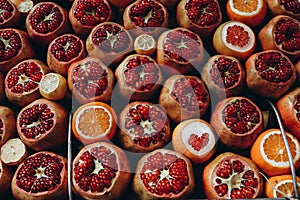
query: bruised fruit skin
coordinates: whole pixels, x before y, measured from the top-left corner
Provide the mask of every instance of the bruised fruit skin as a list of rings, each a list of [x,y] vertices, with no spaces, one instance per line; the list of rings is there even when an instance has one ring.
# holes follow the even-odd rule
[[[16,27],[19,24],[21,16],[20,13],[14,4],[9,0],[1,0],[0,3],[0,28]]]
[[[7,141],[11,138],[15,136],[16,132],[16,116],[14,112],[11,108],[5,106],[1,106],[0,104],[0,147]]]

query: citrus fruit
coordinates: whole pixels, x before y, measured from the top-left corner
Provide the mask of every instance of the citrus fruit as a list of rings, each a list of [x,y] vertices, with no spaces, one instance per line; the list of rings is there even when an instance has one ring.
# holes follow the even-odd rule
[[[45,75],[44,75],[40,82],[39,90],[42,96],[47,99],[50,100],[59,100],[65,97],[67,90],[67,86],[66,79],[61,75],[57,73],[49,73]]]
[[[78,140],[85,144],[88,144],[100,141],[112,139],[115,134],[116,130],[116,124],[117,118],[114,110],[108,105],[102,102],[93,102],[82,105],[75,112],[72,121],[72,129],[75,136]]]
[[[141,34],[135,39],[134,44],[134,51],[135,49],[136,53],[146,55],[152,55],[154,52],[156,48],[156,42],[152,35],[146,34]]]
[[[24,160],[27,155],[27,149],[24,143],[18,138],[14,138],[9,140],[1,147],[0,155],[2,162],[10,166],[18,165],[19,164]]]
[[[251,159],[261,168],[263,172],[269,176],[283,175],[284,174],[290,173],[290,166],[287,151],[285,147],[283,138],[279,129],[269,129],[264,132],[257,138],[252,146],[250,153]],[[294,164],[296,169],[299,168],[300,162],[300,147],[299,142],[296,137],[286,131],[288,143],[290,148],[293,159]]]

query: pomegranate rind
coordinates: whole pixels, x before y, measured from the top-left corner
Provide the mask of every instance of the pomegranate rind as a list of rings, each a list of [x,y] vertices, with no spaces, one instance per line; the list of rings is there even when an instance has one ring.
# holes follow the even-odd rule
[[[191,161],[183,155],[177,152],[171,150],[165,149],[158,149],[146,154],[138,161],[135,174],[133,180],[133,189],[136,194],[142,199],[183,199],[188,197],[191,195],[195,188],[195,184],[193,168]],[[158,195],[151,192],[144,186],[143,180],[141,180],[140,175],[145,163],[149,157],[155,155],[156,153],[169,154],[177,156],[179,158],[184,160],[187,166],[187,173],[189,178],[189,182],[187,186],[180,192],[176,194],[171,192],[168,194],[163,193],[162,195]],[[162,170],[160,169],[152,169],[155,170]]]
[[[56,102],[42,98],[34,101],[22,109],[19,113],[17,117],[17,131],[19,136],[23,143],[25,143],[27,146],[35,151],[39,151],[44,150],[53,149],[64,144],[67,138],[67,125],[68,117],[67,112],[63,106]],[[46,104],[50,110],[54,113],[53,121],[53,125],[50,130],[40,136],[41,137],[35,138],[28,138],[22,133],[20,125],[20,120],[21,114],[27,109],[37,104]]]
[[[281,136],[281,131],[278,129],[269,129],[264,132],[260,134],[253,144],[251,148],[250,153],[251,158],[256,164],[266,175],[270,176],[274,176],[286,174],[291,173],[290,165],[288,160],[284,161],[276,162],[268,158],[265,152],[264,153],[264,148],[263,146],[265,141],[267,141],[271,134],[272,135],[277,134]],[[288,139],[292,141],[295,145],[295,149],[296,148],[294,152],[292,152],[295,169],[298,169],[300,166],[300,144],[297,138],[288,132],[286,132],[287,136]],[[274,154],[276,154],[280,155],[280,152],[277,152],[278,149],[274,149]],[[282,148],[280,151],[283,150]]]
[[[9,168],[10,167],[6,166],[0,159],[0,185],[1,191],[0,189],[0,194],[2,197],[6,195],[10,187],[10,184],[8,183],[11,183],[13,177],[13,173],[12,172]]]
[[[203,163],[207,161],[213,156],[216,151],[217,147],[216,142],[217,144],[217,141],[214,133],[210,127],[209,123],[203,120],[199,119],[192,119],[181,122],[177,125],[173,131],[172,137],[172,141],[173,147],[175,151],[181,153],[191,160],[192,162],[197,163]],[[189,138],[191,134],[195,134],[199,137],[204,133],[208,133],[209,135],[209,140],[206,146],[204,147],[199,151],[194,150],[194,149],[188,142]]]
[[[1,134],[0,147],[11,138],[13,138],[16,134],[16,116],[14,112],[11,108],[5,106],[1,106],[0,104],[0,118],[3,123],[3,129],[2,127],[3,133]]]
[[[165,114],[166,121],[165,122],[164,127],[166,130],[164,134],[163,139],[155,144],[152,141],[151,143],[148,147],[144,147],[138,144],[134,143],[132,135],[132,133],[126,129],[126,125],[125,124],[126,120],[128,117],[127,115],[130,109],[134,108],[138,105],[146,105],[152,107],[154,107],[163,112],[165,111],[160,105],[151,103],[150,102],[140,101],[134,101],[136,102],[132,102],[125,106],[125,107],[120,114],[119,120],[120,126],[120,128],[118,134],[118,138],[123,148],[132,152],[139,153],[143,153],[150,152],[156,149],[161,148],[167,144],[170,140],[171,135],[170,128],[170,123],[168,117],[166,113]]]
[[[215,183],[216,171],[219,166],[222,163],[227,160],[238,160],[240,161],[246,166],[254,172],[254,176],[258,179],[258,185],[256,190],[255,193],[252,198],[257,198],[262,196],[263,194],[263,180],[260,174],[259,175],[259,170],[255,163],[253,161],[246,157],[230,152],[226,152],[219,155],[207,165],[205,167],[202,176],[203,185],[203,189],[207,198],[210,199],[216,199],[221,198],[214,189]],[[221,197],[223,198],[230,198],[230,192],[228,195],[228,193],[224,196]]]
[[[39,91],[39,84],[37,87],[30,91],[29,92],[17,93],[12,92],[11,89],[8,88],[8,79],[13,70],[13,69],[18,68],[21,64],[26,63],[34,63],[39,66],[40,70],[43,74],[43,75],[48,73],[51,71],[50,70],[42,61],[34,59],[27,59],[17,64],[17,65],[10,69],[10,70],[7,74],[5,80],[5,92],[8,99],[11,103],[18,106],[19,107],[23,107],[27,105],[37,99],[41,97],[41,95]]]
[[[135,0],[108,0],[111,4],[119,8],[125,8],[133,2]]]
[[[130,181],[131,177],[129,162],[127,156],[123,150],[117,146],[111,143],[105,142],[98,142],[91,144],[82,148],[79,152],[75,158],[73,162],[73,169],[75,168],[75,164],[79,162],[80,158],[81,155],[86,151],[90,151],[92,148],[97,147],[104,147],[108,149],[114,153],[116,155],[118,167],[116,174],[116,175],[113,179],[110,187],[109,188],[105,188],[103,192],[97,192],[85,191],[80,188],[76,182],[74,177],[75,175],[73,170],[72,176],[73,190],[75,193],[82,197],[86,199],[117,199],[121,197],[121,196],[125,191]]]
[[[4,74],[0,71],[0,103],[4,103],[4,102],[6,98],[5,91],[5,87],[3,86],[5,86],[4,82],[5,78]]]
[[[285,9],[283,5],[280,5],[279,0],[266,0],[266,2],[270,11],[270,12],[273,16],[282,15],[287,15],[299,20],[300,20],[300,13],[297,14],[292,12]],[[299,2],[298,3],[299,5]]]
[[[67,198],[68,179],[67,164],[67,159],[57,154],[47,151],[41,151],[39,152],[34,154],[26,158],[17,168],[12,180],[11,184],[11,188],[13,196],[17,199],[20,200],[24,199],[29,200],[50,199],[63,199]],[[53,190],[36,193],[27,192],[17,186],[17,176],[18,172],[24,164],[25,161],[30,158],[34,157],[39,154],[43,154],[48,155],[59,158],[62,162],[63,164],[63,168],[61,172],[60,171],[61,180],[60,184]]]
[[[27,149],[24,143],[18,138],[14,138],[9,140],[4,144],[3,144],[0,150],[0,157],[3,163],[4,163],[9,166],[13,166],[18,165],[27,157]]]
[[[13,11],[11,17],[5,20],[1,23],[0,24],[0,29],[4,28],[17,27],[19,25],[21,17],[21,15],[19,11],[16,6],[15,6],[11,0],[7,0],[7,4],[8,3],[13,7]]]

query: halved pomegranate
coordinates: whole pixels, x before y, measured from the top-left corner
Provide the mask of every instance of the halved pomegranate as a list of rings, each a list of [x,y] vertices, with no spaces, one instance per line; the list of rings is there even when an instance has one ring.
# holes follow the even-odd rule
[[[214,109],[212,113],[211,120],[210,124],[219,136],[221,141],[225,145],[230,148],[241,149],[249,148],[256,138],[263,130],[263,122],[262,113],[259,107],[253,102],[249,99],[245,97],[238,96],[236,97],[230,97],[225,99],[218,102]]]
[[[69,18],[74,31],[77,35],[86,38],[94,27],[99,24],[103,22],[105,22],[109,20],[112,12],[109,3],[105,0],[92,1],[80,0],[75,0],[73,3],[71,8],[69,12]]]
[[[205,166],[203,173],[203,185],[205,194],[208,199],[216,199],[220,198],[229,199],[242,199],[257,198],[262,196],[263,190],[263,181],[260,174],[259,175],[259,170],[252,160],[234,153],[228,152],[219,155],[215,159]]]
[[[288,16],[284,15],[280,15],[271,19],[260,31],[258,36],[263,50],[279,50],[283,52],[291,58],[296,60],[300,58],[300,21]]]
[[[120,115],[120,130],[118,136],[120,142],[123,147],[128,150],[134,152],[149,152],[155,149],[161,148],[169,142],[170,138],[170,129],[169,120],[167,115],[165,111],[160,105],[148,102],[136,101],[127,105],[123,110]]]
[[[149,56],[143,55],[133,54],[126,57],[123,61],[117,68],[115,72],[116,77],[120,94],[127,99],[132,100],[150,100],[153,96],[158,90],[162,82],[162,74],[160,68],[157,64],[156,61]]]
[[[266,0],[266,1],[268,5],[269,9],[274,16],[281,15],[286,15],[290,16],[299,20],[300,18],[300,2],[297,0]]]
[[[4,81],[5,83],[5,77],[1,71],[0,72],[0,104],[4,102],[6,98],[5,91],[5,86]]]
[[[244,85],[245,79],[245,71],[244,66],[242,66],[239,60],[233,57],[224,55],[213,55],[207,62],[204,66],[201,73],[201,77],[210,91],[220,98],[228,97],[238,95],[242,90]]]
[[[5,89],[6,95],[9,101],[15,105],[20,106],[18,107],[23,107],[42,96],[39,91],[39,84],[41,80],[44,75],[50,72],[50,70],[42,61],[34,59],[29,59],[21,62],[12,68],[7,74],[5,80]]]
[[[141,34],[146,33],[151,35],[155,37],[160,34],[163,29],[164,28],[168,27],[168,21],[169,15],[167,10],[163,4],[158,1],[154,0],[137,0],[125,8],[123,15],[123,21],[125,29],[130,30],[133,34],[137,36]]]
[[[14,111],[8,107],[0,105],[0,147],[7,141],[11,138],[15,136],[16,130],[16,117]]]
[[[218,0],[181,0],[177,7],[176,17],[177,19],[177,23],[182,27],[190,29],[198,34],[202,37],[206,37],[210,36],[213,31],[219,26],[222,21],[222,15]]]
[[[188,198],[195,189],[195,183],[192,164],[185,156],[179,153],[170,150],[164,149],[158,149],[145,155],[141,158],[137,164],[136,172],[134,176],[133,183],[133,189],[138,195],[142,199],[181,199]]]
[[[203,163],[210,159],[214,154],[216,150],[217,146],[216,147],[217,140],[214,133],[210,127],[209,123],[203,120],[199,119],[189,119],[178,124],[175,128],[172,135],[172,144],[175,151],[183,154],[190,159],[193,163]]]
[[[14,4],[9,0],[0,0],[0,11],[1,9],[0,16],[0,28],[15,27],[19,24],[20,20],[20,13]]]
[[[34,101],[22,109],[19,113],[17,117],[17,121],[16,125],[17,127],[17,131],[21,139],[27,146],[36,151],[56,148],[58,146],[64,144],[67,138],[67,122],[68,118],[67,116],[67,112],[64,107],[57,103],[46,99],[39,99]]]
[[[10,184],[12,180],[13,174],[11,170],[0,160],[0,186],[1,190],[0,191],[0,195],[4,198],[7,193],[10,187]]]
[[[97,58],[93,57],[88,57],[84,59],[73,63],[72,63],[69,69],[68,74],[68,86],[73,95],[77,101],[81,103],[85,103],[95,101],[106,101],[104,102],[110,101],[113,89],[114,83],[114,75],[110,68],[107,67],[102,61]]]
[[[66,158],[51,152],[43,151],[34,154],[26,158],[18,167],[13,177],[11,185],[13,196],[17,199],[65,199],[67,196],[68,177],[67,168],[67,162]]]
[[[72,34],[65,34],[56,38],[52,41],[48,47],[47,58],[47,63],[49,67],[51,70],[64,76],[66,76],[68,71],[69,66],[70,66],[73,62],[78,61],[86,57],[85,42],[77,36]]]
[[[293,64],[288,57],[281,52],[277,50],[269,50],[252,54],[247,60],[245,64],[246,68],[246,83],[248,87],[253,93],[269,98],[273,99],[277,99],[288,91],[289,89],[294,83],[296,79],[296,72],[295,68]]]
[[[115,64],[121,60],[129,53],[133,50],[133,42],[132,38],[128,32],[124,28],[124,27],[119,24],[112,22],[104,22],[94,27],[86,41],[86,48],[90,56],[96,57],[102,60],[106,65]]]
[[[202,117],[206,112],[210,104],[210,97],[205,85],[202,80],[195,76],[174,75],[169,77],[164,84],[159,97],[159,103],[164,107],[170,118],[176,122],[180,122],[187,119],[196,118]]]
[[[26,26],[29,37],[37,43],[47,45],[55,38],[58,36],[68,32],[70,27],[69,23],[68,14],[66,10],[59,5],[53,2],[40,2],[34,6],[28,14],[26,18]]]
[[[5,29],[0,29],[0,71],[4,72],[5,73],[9,71],[13,66],[26,59],[33,58],[35,54],[28,37],[27,33],[17,29],[7,28]]]
[[[157,44],[157,62],[161,65],[163,70],[170,74],[177,74],[175,73],[185,74],[190,72],[196,68],[202,61],[204,57],[204,52],[202,39],[195,33],[189,30],[184,28],[180,27],[166,31],[160,35]]]
[[[75,192],[80,196],[85,199],[119,199],[126,189],[129,183],[131,177],[130,172],[129,162],[127,157],[123,150],[116,146],[110,143],[103,142],[99,142],[84,147],[80,151],[75,158],[73,162],[72,173],[72,178],[73,188]]]

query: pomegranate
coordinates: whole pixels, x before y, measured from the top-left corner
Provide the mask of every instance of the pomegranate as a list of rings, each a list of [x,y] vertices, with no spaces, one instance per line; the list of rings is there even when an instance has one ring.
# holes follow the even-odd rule
[[[178,27],[179,28],[172,29],[161,34],[158,40],[157,45],[157,60],[158,64],[162,65],[164,71],[170,74],[175,74],[179,72],[181,74],[185,74],[191,72],[197,66],[201,63],[204,57],[204,52],[202,40],[198,35],[191,31],[187,29]]]
[[[30,58],[34,57],[35,54],[32,47],[28,37],[27,33],[23,31],[16,29],[8,28],[6,29],[0,29],[0,71],[4,72],[5,73],[9,71],[13,66],[17,64],[21,61]]]
[[[170,150],[164,149],[158,149],[145,155],[141,158],[137,164],[136,172],[134,176],[133,183],[133,189],[138,195],[142,199],[181,199],[188,198],[195,188],[195,183],[192,165],[190,161],[183,155],[179,153]]]
[[[114,84],[114,75],[110,68],[107,67],[102,61],[97,58],[93,57],[88,57],[84,59],[73,63],[72,63],[69,69],[68,74],[68,86],[76,100],[81,103],[85,103],[95,101],[103,101],[107,102],[110,101]]]
[[[300,59],[295,65],[296,72],[297,76],[297,85],[300,85]]]
[[[126,30],[133,30],[130,32],[137,36],[141,34],[146,33],[155,36],[159,35],[164,28],[168,27],[168,21],[169,15],[167,10],[164,5],[159,2],[155,0],[137,0],[125,8],[123,15],[123,23]]]
[[[92,1],[80,0],[75,0],[73,3],[71,8],[69,12],[69,18],[74,31],[76,34],[84,38],[86,38],[94,27],[99,24],[103,22],[105,22],[109,20],[112,12],[109,3],[105,0]]]
[[[253,102],[249,99],[245,97],[238,96],[236,97],[230,97],[223,100],[219,101],[215,107],[211,117],[211,125],[220,138],[221,142],[230,148],[237,149],[244,149],[250,147],[256,138],[263,130],[263,122],[262,113],[259,107]]]
[[[40,2],[33,7],[26,18],[26,26],[29,37],[37,43],[47,45],[55,38],[58,36],[68,32],[70,27],[69,23],[68,14],[66,10],[57,4],[53,2]]]
[[[294,18],[299,19],[300,19],[300,2],[296,0],[266,0],[266,1],[268,5],[269,9],[273,15],[288,15]]]
[[[118,135],[121,145],[127,150],[134,152],[149,152],[155,149],[162,147],[168,143],[170,139],[170,129],[169,120],[167,115],[164,109],[158,104],[154,104],[149,102],[136,101],[127,105],[123,110],[120,115],[120,130]]]
[[[225,97],[235,96],[239,94],[242,90],[244,85],[245,79],[245,73],[244,66],[242,66],[239,60],[233,57],[224,55],[214,55],[207,61],[202,70],[201,75],[206,85],[210,91],[220,98]]]
[[[47,63],[49,67],[51,70],[64,76],[66,76],[68,71],[69,66],[73,63],[73,62],[78,61],[86,57],[85,42],[77,36],[72,34],[64,34],[54,39],[50,44],[48,48],[47,57]]]
[[[122,96],[127,99],[134,100],[147,100],[151,99],[158,90],[161,84],[162,80],[162,76],[160,68],[157,64],[156,61],[149,56],[143,55],[133,54],[124,59],[122,63],[117,67],[115,74],[118,81],[119,90]]]
[[[0,28],[12,27],[16,27],[19,23],[20,17],[21,16],[20,13],[14,4],[9,0],[0,0]]]
[[[17,117],[17,131],[21,139],[27,146],[36,151],[44,150],[49,149],[53,149],[60,145],[64,144],[67,138],[67,122],[68,118],[66,110],[59,104],[55,102],[43,98],[34,101],[22,109],[19,113]]]
[[[10,184],[12,180],[13,175],[11,170],[0,160],[0,186],[1,190],[0,191],[0,195],[5,197],[5,196],[8,191],[10,187]]]
[[[67,160],[63,157],[54,153],[45,151],[41,151],[30,156],[25,159],[18,167],[14,175],[12,180],[11,187],[13,195],[16,199],[25,199],[29,200],[40,199],[65,199],[67,196],[67,188],[68,184],[67,175]]]
[[[286,129],[287,130],[299,139],[300,139],[300,87],[297,87],[280,98],[276,103],[277,108],[281,116],[283,124]]]
[[[280,15],[271,19],[260,31],[258,36],[263,50],[279,50],[283,52],[291,58],[296,59],[294,60],[299,60],[300,56],[300,22],[294,18],[284,15]],[[300,7],[300,3],[299,4]]]
[[[205,0],[207,1],[199,0],[181,0],[178,5],[176,14],[177,22],[179,26],[190,29],[198,34],[202,37],[206,37],[210,36],[213,31],[219,26],[222,20],[222,15],[218,0]]]
[[[260,52],[254,54],[248,58],[245,64],[246,68],[246,83],[249,89],[254,93],[269,98],[273,99],[277,99],[289,90],[289,89],[294,83],[296,79],[296,72],[295,68],[293,64],[288,57],[281,52],[276,50],[268,50]]]
[[[103,22],[93,28],[88,37],[86,41],[86,48],[90,56],[94,56],[102,60],[106,65],[115,64],[121,60],[129,53],[133,50],[133,40],[129,33],[124,28],[124,27],[119,24],[112,22]]]
[[[114,6],[120,8],[125,8],[134,1],[136,0],[107,0]]]
[[[16,117],[13,110],[8,107],[0,105],[0,147],[7,141],[11,138],[15,136],[16,130]]]
[[[176,122],[180,122],[187,119],[196,118],[202,117],[204,115],[210,104],[210,97],[205,85],[202,80],[195,76],[173,75],[166,80],[160,94],[159,98],[159,102],[165,109],[171,119]]]
[[[119,199],[120,197],[125,191],[129,183],[131,175],[130,174],[129,162],[127,157],[123,150],[116,146],[110,143],[103,142],[99,142],[83,147],[77,155],[73,162],[72,182],[74,191],[80,196],[85,199]]]
[[[39,90],[39,84],[43,76],[51,71],[49,69],[42,61],[34,59],[29,59],[21,62],[12,68],[7,74],[5,80],[5,90],[8,100],[12,103],[20,107],[23,107],[35,100],[41,97]]]
[[[203,173],[203,185],[205,194],[208,199],[216,199],[220,198],[229,199],[242,199],[257,198],[262,196],[263,190],[263,181],[259,173],[259,170],[252,160],[234,153],[229,152],[225,152],[216,157],[215,159],[205,166]]]
[[[172,11],[178,4],[179,0],[157,0],[164,5],[168,10],[168,11]]]
[[[5,90],[4,83],[5,77],[1,71],[0,72],[0,104],[4,102],[6,99]]]

